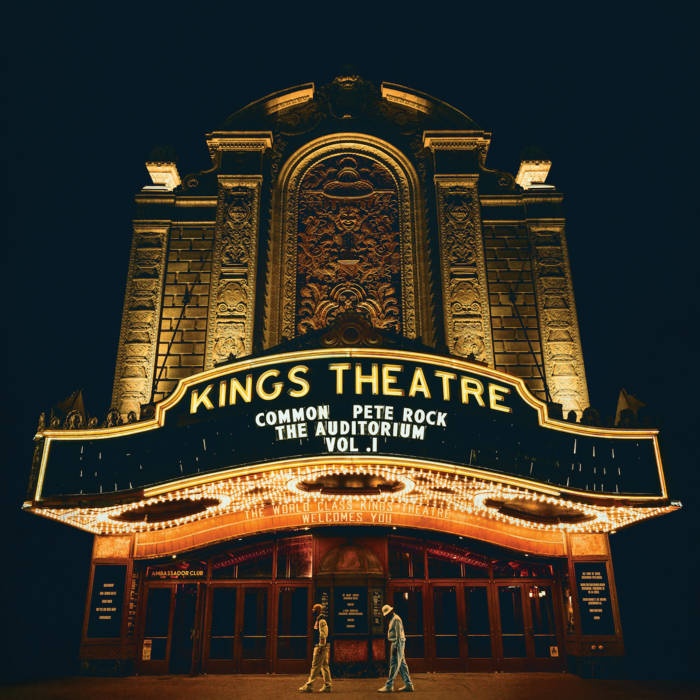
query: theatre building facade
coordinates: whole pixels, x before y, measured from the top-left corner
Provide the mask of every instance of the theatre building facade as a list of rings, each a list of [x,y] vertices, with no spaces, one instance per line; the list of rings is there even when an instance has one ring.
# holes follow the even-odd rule
[[[236,112],[206,138],[212,166],[188,176],[163,152],[146,164],[151,181],[137,195],[111,407],[105,416],[41,414],[25,509],[95,535],[79,658],[88,673],[306,673],[311,659],[311,605],[321,601],[327,609],[332,635],[332,668],[337,675],[382,675],[387,667],[382,604],[392,604],[405,621],[407,661],[412,671],[584,671],[588,662],[611,663],[625,654],[609,535],[615,530],[671,511],[655,430],[597,425],[591,416],[560,193],[548,180],[549,161],[523,161],[516,175],[486,166],[491,136],[455,107],[410,88],[343,75],[325,85],[307,84],[269,95]]]

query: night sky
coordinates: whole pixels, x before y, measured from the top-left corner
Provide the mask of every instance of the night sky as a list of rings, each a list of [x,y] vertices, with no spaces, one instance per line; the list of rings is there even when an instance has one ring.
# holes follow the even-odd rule
[[[303,15],[262,6],[216,5],[186,13],[161,3],[162,13],[134,4],[25,5],[5,24],[3,93],[5,177],[3,265],[3,388],[2,515],[6,520],[2,609],[7,644],[0,679],[75,673],[92,536],[20,511],[29,475],[37,415],[82,387],[88,413],[103,417],[109,407],[130,246],[133,196],[150,181],[144,164],[154,146],[171,146],[175,151],[181,176],[210,167],[204,135],[218,128],[229,114],[270,93],[307,82],[326,83],[349,67],[368,81],[396,83],[420,90],[457,107],[494,136],[486,165],[516,174],[520,159],[534,153],[553,161],[548,181],[564,193],[568,241],[591,403],[604,418],[614,414],[621,387],[645,403],[644,417],[661,431],[661,449],[670,495],[684,504],[682,511],[633,526],[611,537],[631,674],[642,678],[697,676],[698,564],[697,340],[698,302],[698,114],[696,106],[699,58],[692,17],[655,1],[629,15],[608,5],[533,4],[453,5],[450,16],[430,17],[430,8],[391,10],[357,4],[305,7]]]

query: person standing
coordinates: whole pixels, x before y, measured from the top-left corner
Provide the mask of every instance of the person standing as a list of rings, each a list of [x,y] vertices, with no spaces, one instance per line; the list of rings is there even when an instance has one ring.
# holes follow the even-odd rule
[[[404,683],[404,687],[400,688],[398,692],[413,692],[414,688],[405,659],[405,646],[406,638],[402,619],[394,610],[392,606],[385,604],[382,608],[382,613],[386,620],[388,616],[387,638],[390,643],[390,650],[388,676],[386,683],[377,692],[392,692],[395,678],[399,673]]]
[[[321,603],[315,603],[312,608],[312,614],[314,617],[314,647],[311,667],[308,679],[302,686],[298,688],[299,692],[313,692],[313,681],[318,677],[322,677],[324,684],[319,692],[331,692],[331,686],[332,682],[329,663],[330,657],[330,645],[328,624]]]

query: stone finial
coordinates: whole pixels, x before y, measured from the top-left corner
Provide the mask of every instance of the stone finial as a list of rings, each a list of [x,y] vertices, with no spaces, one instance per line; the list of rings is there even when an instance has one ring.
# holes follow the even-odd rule
[[[153,184],[151,187],[155,189],[164,189],[168,191],[172,191],[181,184],[181,179],[178,171],[177,166],[174,162],[161,162],[147,161],[145,164],[151,178]]]
[[[520,165],[516,178],[516,183],[524,189],[530,189],[544,185],[552,164],[550,160],[523,160]]]

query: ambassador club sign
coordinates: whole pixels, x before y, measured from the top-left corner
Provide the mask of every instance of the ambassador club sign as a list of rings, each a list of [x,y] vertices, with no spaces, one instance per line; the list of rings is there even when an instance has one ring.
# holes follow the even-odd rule
[[[246,466],[322,456],[367,459],[380,455],[500,473],[572,489],[617,494],[662,495],[655,431],[596,430],[547,418],[546,407],[531,396],[517,378],[459,360],[409,351],[360,349],[302,351],[243,360],[183,380],[176,391],[156,408],[156,419],[110,429],[44,432],[42,466],[36,497],[125,491]]]

